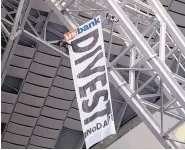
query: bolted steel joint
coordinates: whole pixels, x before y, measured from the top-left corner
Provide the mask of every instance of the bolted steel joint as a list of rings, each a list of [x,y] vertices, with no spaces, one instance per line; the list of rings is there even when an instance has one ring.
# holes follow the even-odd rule
[[[68,49],[69,44],[71,47],[71,43],[68,42],[64,39],[60,39],[62,40],[58,41],[57,45],[58,43],[60,47],[65,47],[63,48]]]
[[[117,20],[116,17],[109,13],[107,13],[106,18],[108,21],[109,22],[115,22],[115,23],[119,22],[118,18]]]

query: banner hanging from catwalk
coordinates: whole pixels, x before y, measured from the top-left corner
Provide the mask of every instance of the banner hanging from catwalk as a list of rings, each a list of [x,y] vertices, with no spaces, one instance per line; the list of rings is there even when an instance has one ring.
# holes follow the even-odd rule
[[[64,35],[66,40],[72,45],[69,47],[69,51],[74,82],[76,94],[79,110],[83,132],[84,134],[86,146],[88,148],[112,134],[116,134],[113,116],[112,106],[109,85],[108,77],[107,73],[105,52],[104,47],[103,34],[101,24],[101,20],[100,16],[98,16],[81,26],[69,32]]]

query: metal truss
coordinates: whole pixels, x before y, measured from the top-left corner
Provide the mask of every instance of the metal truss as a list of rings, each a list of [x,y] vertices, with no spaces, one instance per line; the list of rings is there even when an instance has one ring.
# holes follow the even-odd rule
[[[1,68],[1,84],[2,84],[4,80],[8,69],[12,59],[16,45],[17,45],[21,35],[23,29],[25,24],[25,21],[28,15],[32,5],[33,1],[31,0],[22,0],[18,1],[14,0],[13,1],[9,0],[3,0],[1,5],[4,10],[4,12],[7,12],[2,16],[1,21],[1,25],[3,33],[3,37],[6,42],[3,48]],[[14,16],[15,13],[15,18]]]
[[[185,38],[158,0],[148,0],[144,2],[140,0],[125,0],[121,1],[117,0],[95,0],[91,1],[87,0],[45,0],[56,14],[62,23],[70,30],[84,23],[95,16],[101,15],[103,22],[102,20],[103,34],[110,35],[109,42],[109,48],[106,50],[110,80],[126,101],[137,114],[158,140],[162,144],[164,148],[178,148],[179,144],[183,147],[184,143],[176,138],[173,132],[182,124],[185,122],[185,71]],[[141,95],[141,91],[153,81],[158,85],[158,89],[156,93]],[[167,128],[165,122],[165,115],[178,119],[176,123]],[[139,87],[138,84],[141,72],[151,76],[144,84]],[[118,51],[114,50],[112,44],[115,38],[116,39],[122,42],[122,50]],[[150,111],[151,108],[160,112],[161,116],[160,122],[155,119]],[[160,105],[154,104],[148,101],[151,97],[160,97]],[[121,60],[125,59],[129,57],[129,61],[127,66],[120,65]],[[129,72],[129,81],[125,80],[122,74],[124,72]],[[124,107],[120,116],[124,116],[125,109]]]
[[[24,29],[23,32],[23,34],[33,40],[41,44],[43,44],[48,47],[60,53],[68,58],[69,58],[68,53],[67,55],[64,49],[60,49],[59,41],[63,38],[63,34],[62,33],[47,25],[51,14],[54,11],[50,11],[47,16],[42,16],[46,18],[43,21],[43,22],[38,19],[40,18],[35,18],[32,16],[30,14],[26,20],[27,26],[28,29]],[[51,32],[53,35],[55,39],[56,40],[50,40],[48,37],[48,32]],[[43,26],[42,27],[41,29],[36,29],[36,26],[33,25],[33,23],[39,25]],[[41,16],[41,15],[38,11],[39,16]]]
[[[29,14],[30,11],[34,2],[33,0],[22,0],[18,1],[4,0],[2,3],[2,9],[6,9],[3,11],[7,13],[3,15],[1,19],[2,34],[1,36],[3,40],[2,49],[2,53],[1,74],[1,84],[2,84],[4,80],[12,59],[14,52],[15,49],[19,41],[22,34],[23,34],[29,38],[39,43],[43,44],[47,46],[53,50],[57,51],[63,54],[64,56],[69,57],[67,54],[62,52],[62,50],[59,50],[59,45],[57,44],[60,39],[60,38],[64,35],[59,32],[48,26],[47,26],[50,15],[52,11],[47,16],[46,20],[44,20],[44,24],[40,22],[37,18],[35,18]],[[57,40],[54,41],[48,40],[47,35],[48,31],[53,33],[56,37],[57,35]],[[38,31],[32,23],[34,22],[36,24],[42,24],[43,28],[42,27],[42,31]],[[14,16],[13,18],[14,14],[16,14],[15,17]],[[40,13],[39,16],[41,16]]]
[[[3,43],[2,68],[2,84],[5,77],[17,44],[22,34],[39,43],[43,44],[69,58],[68,53],[65,49],[60,49],[59,41],[63,38],[63,34],[52,28],[48,24],[51,13],[55,13],[61,22],[70,30],[77,27],[96,16],[101,14],[102,22],[103,32],[108,40],[109,45],[106,51],[110,81],[121,94],[127,103],[119,113],[120,120],[117,120],[119,129],[121,121],[126,109],[128,103],[132,108],[164,147],[165,148],[178,148],[178,143],[184,145],[183,141],[178,141],[173,133],[181,124],[185,122],[185,51],[185,38],[158,0],[147,0],[147,3],[140,0],[77,0],[46,0],[46,3],[50,6],[53,11],[49,12],[43,21],[30,15],[29,14],[33,0],[20,0],[19,2],[15,0],[3,0],[2,7],[7,13],[2,17],[1,22]],[[167,128],[165,122],[165,115],[175,118],[178,122]],[[159,111],[161,115],[161,120],[157,122],[150,111],[150,108]],[[145,74],[151,77],[139,87],[140,78],[141,74]],[[154,104],[150,102],[150,98],[156,98],[160,97],[160,104]],[[142,95],[142,92],[146,87],[152,89],[153,93]],[[121,43],[121,49],[115,49],[112,43],[116,42]],[[158,87],[157,92],[152,86],[153,80]],[[124,79],[123,74],[127,74],[129,78],[128,82]],[[50,40],[49,35],[50,31],[55,40]],[[39,24],[43,27],[39,30],[35,24]],[[127,63],[121,63],[124,59],[128,60]],[[15,17],[11,14],[16,14]],[[41,16],[39,12],[37,13]]]

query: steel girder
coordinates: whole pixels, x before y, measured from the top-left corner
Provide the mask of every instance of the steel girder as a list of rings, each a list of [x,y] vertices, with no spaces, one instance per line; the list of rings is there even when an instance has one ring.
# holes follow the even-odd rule
[[[89,9],[88,4],[80,4],[83,2],[71,0],[73,1],[52,1],[48,0],[47,2],[51,7],[63,23],[70,29],[75,28],[79,24],[86,21],[73,13],[78,12],[87,13],[90,17],[92,12],[96,15],[101,14],[104,22],[106,25],[106,18],[105,16],[107,12],[114,14],[119,20],[119,22],[114,24],[111,29],[103,28],[104,32],[110,33],[109,49],[108,57],[112,50],[111,44],[112,44],[111,36],[116,37],[125,42],[126,48],[123,46],[123,50],[116,59],[110,62],[110,66],[109,66],[111,81],[122,95],[128,103],[136,112],[165,148],[169,148],[169,144],[166,140],[170,141],[173,146],[176,147],[177,140],[173,139],[173,137],[168,137],[171,132],[184,122],[184,92],[178,83],[179,82],[183,87],[185,80],[179,72],[180,69],[184,71],[184,38],[169,16],[161,6],[160,2],[149,0],[148,1],[150,5],[141,2],[137,0],[126,0],[122,2],[118,1],[116,2],[120,3],[120,7],[115,1],[109,0],[107,2],[95,1],[88,1],[90,5],[95,8]],[[139,95],[139,91],[144,87],[148,85],[153,79],[159,86],[160,92],[152,95],[155,96],[161,96],[161,106],[151,104],[140,97],[149,98],[150,95]],[[163,130],[163,119],[161,119],[161,128],[146,108],[147,107],[153,108],[161,112],[161,118],[165,114],[176,118],[180,121],[168,130]],[[68,57],[65,53],[59,50],[51,44],[58,41],[47,41],[35,33],[38,32],[33,29],[35,34],[34,35],[24,30],[24,33],[29,37],[46,45]],[[148,82],[141,87],[137,88],[138,78],[135,78],[137,71],[143,71],[152,76],[152,78],[148,80]],[[130,61],[129,68],[119,68],[116,66],[120,59],[126,54],[128,55],[130,51]],[[169,65],[164,62],[170,55],[178,62],[175,73],[171,73]],[[3,18],[2,19],[3,23],[2,28],[7,36],[18,36],[19,38],[20,31],[15,33],[9,33],[4,24],[12,27],[13,23]],[[126,83],[119,72],[122,70],[129,70],[129,83]],[[142,21],[143,25],[149,26],[153,22],[152,26],[147,28],[142,34],[136,29]],[[158,36],[159,42],[152,40],[153,35]],[[163,92],[168,100],[168,102],[164,104],[163,97]],[[12,55],[13,55],[13,49],[8,48]],[[178,111],[175,113],[169,111],[173,109]],[[144,40],[143,36],[149,35],[148,38]],[[154,9],[152,3],[156,3]],[[124,115],[124,109],[120,116]],[[157,27],[160,22],[161,28]],[[74,8],[78,8],[78,10],[74,11]],[[120,33],[115,33],[114,30],[115,30]],[[154,17],[154,13],[158,18]],[[167,53],[163,53],[166,49]],[[168,32],[164,31],[167,29]],[[137,108],[142,108],[141,110]],[[136,79],[136,82],[133,81]],[[12,41],[9,45],[11,45]]]
[[[166,29],[167,23],[163,22],[163,20],[159,20],[161,25],[160,30],[160,39],[159,54],[157,55],[152,49],[148,47],[148,43],[144,41],[146,40],[140,35],[141,34],[134,29],[135,28],[134,26],[128,18],[128,21],[126,15],[115,1],[110,0],[109,3],[108,7],[113,9],[113,13],[118,16],[121,22],[122,27],[126,27],[124,29],[128,35],[128,37],[132,38],[133,39],[132,43],[136,43],[138,49],[144,54],[148,53],[148,56],[143,56],[146,58],[147,62],[156,72],[159,75],[160,79],[161,102],[161,109],[160,107],[161,115],[161,123],[160,132],[156,134],[156,133],[153,132],[156,137],[157,137],[159,133],[160,136],[159,141],[161,140],[160,138],[165,138],[163,137],[169,134],[164,134],[163,119],[164,110],[163,95],[163,90],[164,90],[163,86],[167,86],[174,95],[173,95],[176,99],[181,100],[183,101],[179,102],[181,101],[178,102],[181,103],[181,107],[184,108],[185,92],[177,82],[172,76],[168,78],[167,75],[168,74],[170,75],[171,73],[165,65],[165,56],[166,36]],[[138,89],[135,93],[134,91],[134,97],[138,93]],[[161,142],[162,145],[166,148],[167,145]],[[176,96],[174,92],[179,92],[178,96],[177,94]],[[180,122],[183,123],[184,121],[184,117]],[[170,89],[175,87],[176,84],[177,88],[173,90],[174,89]],[[147,121],[143,119],[145,123],[147,126]],[[165,81],[172,81],[170,84]],[[152,131],[152,130],[148,124],[149,129]],[[130,97],[131,98],[133,97],[133,93]],[[175,145],[174,141],[172,144]],[[157,64],[159,66],[156,68]],[[184,115],[183,111],[182,114]],[[171,84],[171,88],[170,85],[168,85]],[[160,73],[161,70],[161,75]],[[153,127],[155,126],[154,124]],[[176,127],[178,126],[173,126]]]
[[[177,128],[180,124],[184,123],[184,119],[185,115],[184,111],[185,107],[185,92],[180,85],[184,85],[184,77],[179,72],[179,68],[184,71],[184,38],[182,34],[176,26],[168,14],[167,14],[159,1],[148,0],[149,4],[144,3],[138,0],[124,0],[123,2],[111,0],[107,0],[106,2],[98,1],[93,2],[89,1],[89,5],[87,3],[81,4],[81,1],[72,1],[66,6],[66,1],[51,0],[47,0],[48,3],[63,23],[70,29],[77,27],[79,23],[86,22],[84,20],[73,13],[74,8],[79,8],[74,12],[88,13],[85,15],[93,17],[92,12],[96,15],[101,14],[104,22],[106,12],[112,13],[120,22],[113,26],[115,30],[119,32],[118,36],[122,38],[127,46],[114,60],[110,62],[109,66],[110,80],[126,100],[129,105],[135,110],[138,115],[151,131],[154,135],[165,148],[170,148],[171,146],[177,148],[177,144],[178,140],[174,140],[170,133]],[[139,91],[152,81],[153,79],[158,84],[161,98],[161,106],[152,105],[151,103],[147,102],[139,96]],[[147,71],[152,76],[147,83],[136,89],[135,74],[136,71]],[[171,127],[170,130],[164,129],[163,113],[174,117],[181,121]],[[130,52],[130,63],[129,68],[115,68],[116,64],[129,50]],[[150,107],[156,109],[161,112],[161,125],[160,127],[146,107]],[[171,71],[169,65],[165,62],[169,56],[172,56],[178,63],[175,75]],[[129,82],[127,84],[118,70],[129,70]],[[138,23],[149,26],[153,22],[152,27],[148,27],[142,34],[137,30]],[[110,57],[112,39],[111,37],[108,55]],[[110,36],[114,36],[113,27],[111,27]],[[169,100],[164,104],[164,95]],[[169,112],[170,109],[176,110],[177,113]],[[140,62],[144,68],[138,68],[142,66],[137,62]],[[155,34],[155,40],[151,41]],[[148,35],[147,40],[143,37]],[[155,42],[158,37],[159,42]],[[175,107],[175,102],[179,107]],[[90,9],[89,6],[90,6],[95,8]],[[156,7],[152,7],[154,3]],[[147,98],[146,94],[145,98]]]
[[[4,0],[2,4],[2,7],[7,10],[7,15],[3,16],[1,20],[2,21],[2,25],[1,25],[3,30],[6,34],[8,38],[8,42],[7,43],[2,57],[1,64],[1,86],[4,80],[13,56],[15,48],[17,45],[21,35],[23,29],[26,22],[25,20],[29,14],[29,12],[33,3],[33,0],[20,0],[17,8],[15,7],[13,11],[13,12],[8,10],[3,6],[6,1],[7,0]],[[15,18],[12,18],[11,14],[13,13],[17,13],[16,14]],[[9,17],[11,21],[10,21],[6,18],[7,16]]]

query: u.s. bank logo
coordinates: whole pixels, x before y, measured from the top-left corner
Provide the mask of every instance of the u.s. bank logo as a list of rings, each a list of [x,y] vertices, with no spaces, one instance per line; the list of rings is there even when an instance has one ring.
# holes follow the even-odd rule
[[[100,22],[99,18],[95,18],[90,22],[81,27],[76,28],[78,29],[73,29],[73,30],[65,34],[64,35],[65,39],[68,41],[73,39],[79,34],[83,33],[83,32],[88,30],[100,23]]]

